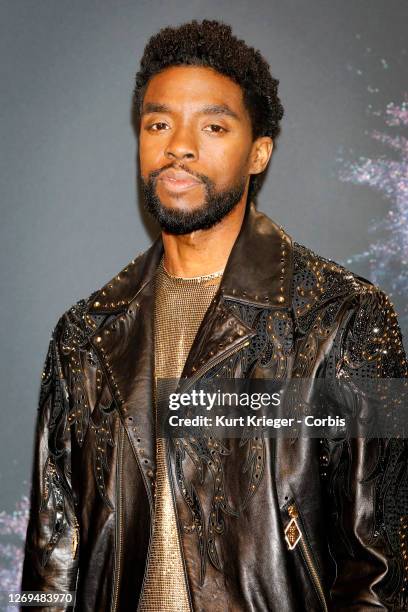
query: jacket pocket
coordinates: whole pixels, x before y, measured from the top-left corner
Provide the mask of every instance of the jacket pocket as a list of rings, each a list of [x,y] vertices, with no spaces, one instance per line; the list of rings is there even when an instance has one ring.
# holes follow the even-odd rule
[[[286,507],[287,518],[286,525],[284,529],[285,538],[289,551],[294,551],[294,554],[299,553],[305,565],[322,608],[323,612],[328,612],[328,608],[321,581],[312,552],[305,535],[305,530],[303,525],[295,502],[291,500]]]

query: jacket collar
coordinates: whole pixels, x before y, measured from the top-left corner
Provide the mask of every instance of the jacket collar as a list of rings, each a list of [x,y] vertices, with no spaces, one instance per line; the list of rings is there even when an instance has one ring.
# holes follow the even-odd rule
[[[292,249],[292,241],[281,226],[279,226],[264,214],[256,210],[255,206],[252,202],[247,210],[241,229],[230,255],[221,283],[220,291],[224,296],[265,306],[283,308],[289,307],[291,302],[290,292],[293,262]]]
[[[219,296],[273,308],[289,308],[291,303],[290,289],[293,272],[293,257],[292,240],[286,232],[266,215],[256,210],[255,205],[251,203],[247,208],[241,229],[229,257],[218,292]],[[89,313],[104,314],[126,310],[146,284],[152,280],[163,253],[163,245],[161,234],[148,250],[133,260],[117,275],[108,282],[93,298],[89,307]]]

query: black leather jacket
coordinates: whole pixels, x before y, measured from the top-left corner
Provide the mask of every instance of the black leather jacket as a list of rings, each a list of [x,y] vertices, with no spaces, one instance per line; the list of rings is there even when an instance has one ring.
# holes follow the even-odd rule
[[[191,609],[197,612],[245,611],[406,610],[408,569],[405,534],[408,529],[407,440],[344,440],[264,438],[250,448],[231,444],[231,454],[223,455],[210,445],[197,447],[188,439],[188,451],[195,453],[204,475],[202,480],[189,458],[189,454],[174,446],[167,452]],[[36,431],[30,519],[27,533],[22,590],[77,591],[75,611],[136,612],[146,565],[154,506],[155,448],[152,397],[153,338],[152,334],[153,276],[163,251],[161,237],[99,291],[73,305],[59,320],[52,335],[43,374]],[[219,288],[203,320],[184,368],[183,377],[221,376],[283,379],[329,377],[407,377],[407,364],[395,312],[387,296],[376,286],[291,240],[284,230],[250,204]],[[223,500],[246,499],[239,516],[227,515]],[[291,522],[302,538],[290,549],[285,535]],[[248,452],[253,453],[251,469],[242,470]]]

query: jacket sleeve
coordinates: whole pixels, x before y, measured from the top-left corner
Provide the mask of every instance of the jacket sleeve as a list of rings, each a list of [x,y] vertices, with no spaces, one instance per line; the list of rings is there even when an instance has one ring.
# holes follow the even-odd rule
[[[54,329],[49,345],[42,376],[35,432],[29,519],[25,545],[21,590],[57,593],[64,593],[75,590],[78,562],[79,527],[75,512],[75,501],[71,484],[71,444],[69,422],[69,396],[66,377],[64,375],[60,349],[64,323],[62,316]],[[50,611],[54,610],[67,609],[66,605],[51,607],[42,607],[40,603],[37,609]]]
[[[330,592],[334,611],[349,610],[361,612],[374,609],[396,611],[408,610],[408,564],[407,553],[408,527],[408,441],[403,438],[364,437],[323,440],[323,448],[325,492],[329,509],[330,524],[335,527],[328,529],[331,553],[336,565],[336,576]],[[364,293],[354,296],[344,314],[328,357],[329,369],[335,376],[364,386],[371,379],[407,378],[407,363],[396,313],[387,295],[373,285]],[[371,411],[368,403],[364,409]]]

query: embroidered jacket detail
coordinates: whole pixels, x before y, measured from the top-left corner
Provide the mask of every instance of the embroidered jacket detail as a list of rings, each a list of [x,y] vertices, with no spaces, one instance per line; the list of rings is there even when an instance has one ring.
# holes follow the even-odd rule
[[[97,356],[93,350],[89,348],[88,338],[104,321],[106,317],[88,315],[88,306],[96,292],[86,300],[80,300],[61,317],[53,332],[43,370],[40,389],[39,412],[49,401],[51,406],[48,429],[48,454],[43,469],[43,491],[40,512],[50,512],[51,535],[43,553],[42,564],[46,565],[62,536],[69,527],[72,532],[72,554],[75,559],[79,541],[79,525],[74,512],[74,502],[70,479],[70,458],[71,446],[70,429],[72,425],[77,444],[82,447],[86,435],[94,437],[91,442],[94,456],[94,475],[98,490],[105,504],[113,511],[113,506],[105,491],[104,472],[108,467],[106,456],[108,446],[114,447],[114,441],[111,429],[111,420],[115,405],[107,388],[102,383],[102,375]],[[95,371],[98,394],[91,414],[88,394],[85,387],[84,366]]]
[[[43,487],[39,511],[49,513],[49,526],[51,533],[42,554],[41,565],[45,567],[51,555],[64,533],[71,527],[75,532],[75,527],[72,523],[72,517],[74,502],[70,486],[69,455],[69,447],[63,443],[66,435],[66,422],[69,405],[66,383],[63,377],[59,352],[57,346],[57,337],[61,326],[59,322],[56,327],[50,342],[42,374],[39,404],[38,410],[40,415],[49,409],[48,440],[48,454],[44,464],[42,477]]]
[[[244,433],[239,443],[240,447],[248,447],[240,472],[247,477],[246,493],[234,508],[228,501],[228,493],[225,488],[225,483],[223,463],[231,456],[231,451],[219,439],[197,434],[175,442],[175,459],[177,479],[184,499],[188,506],[192,517],[192,524],[183,526],[185,532],[197,536],[199,553],[201,561],[201,583],[204,583],[207,554],[212,566],[221,571],[222,567],[217,551],[216,541],[225,531],[225,521],[239,516],[256,493],[261,483],[265,465],[265,445],[261,430],[252,429]],[[256,365],[262,368],[274,366],[275,378],[283,377],[286,372],[287,359],[293,347],[292,319],[284,312],[273,313],[270,309],[240,303],[233,300],[225,300],[225,304],[246,324],[256,330],[256,334],[246,349],[239,351],[205,373],[202,378],[208,380],[216,377],[229,378],[234,377],[236,370],[242,372],[242,377],[247,377]],[[211,473],[213,484],[213,492],[207,520],[195,487],[185,476],[183,465],[186,455],[193,461],[201,483],[204,479],[205,469]]]
[[[74,427],[75,434],[78,445],[82,448],[86,436],[90,437],[89,443],[92,447],[93,459],[93,470],[98,492],[106,505],[110,510],[114,509],[112,503],[106,493],[105,473],[109,468],[107,458],[108,448],[115,446],[112,431],[112,420],[116,405],[105,379],[98,357],[88,339],[101,325],[105,325],[109,315],[92,315],[88,314],[88,307],[96,292],[87,300],[80,300],[66,313],[64,331],[62,338],[62,348],[67,366],[67,377],[69,382],[71,401],[71,406],[68,418],[69,425]],[[95,383],[95,398],[90,398],[86,389],[84,372],[86,368],[88,375],[93,372]]]
[[[327,377],[335,376],[358,384],[359,388],[367,388],[380,378],[407,378],[408,369],[402,346],[402,337],[396,322],[396,314],[388,297],[378,288],[367,290],[365,294],[355,297],[359,302],[351,315],[339,329],[331,352],[327,361]],[[407,584],[408,578],[407,552],[405,542],[407,523],[406,509],[408,505],[408,440],[399,438],[375,439],[375,463],[361,480],[361,484],[371,485],[373,489],[372,523],[370,544],[374,549],[381,544],[388,557],[389,571],[378,587],[379,594],[390,610],[406,609],[408,602]],[[351,499],[351,475],[353,460],[353,449],[350,439],[322,441],[321,463],[327,483],[329,495],[336,510],[333,519],[337,527],[336,534],[349,555],[354,556],[354,552],[344,527],[344,512],[347,501]],[[363,443],[368,447],[374,440],[364,438]]]

